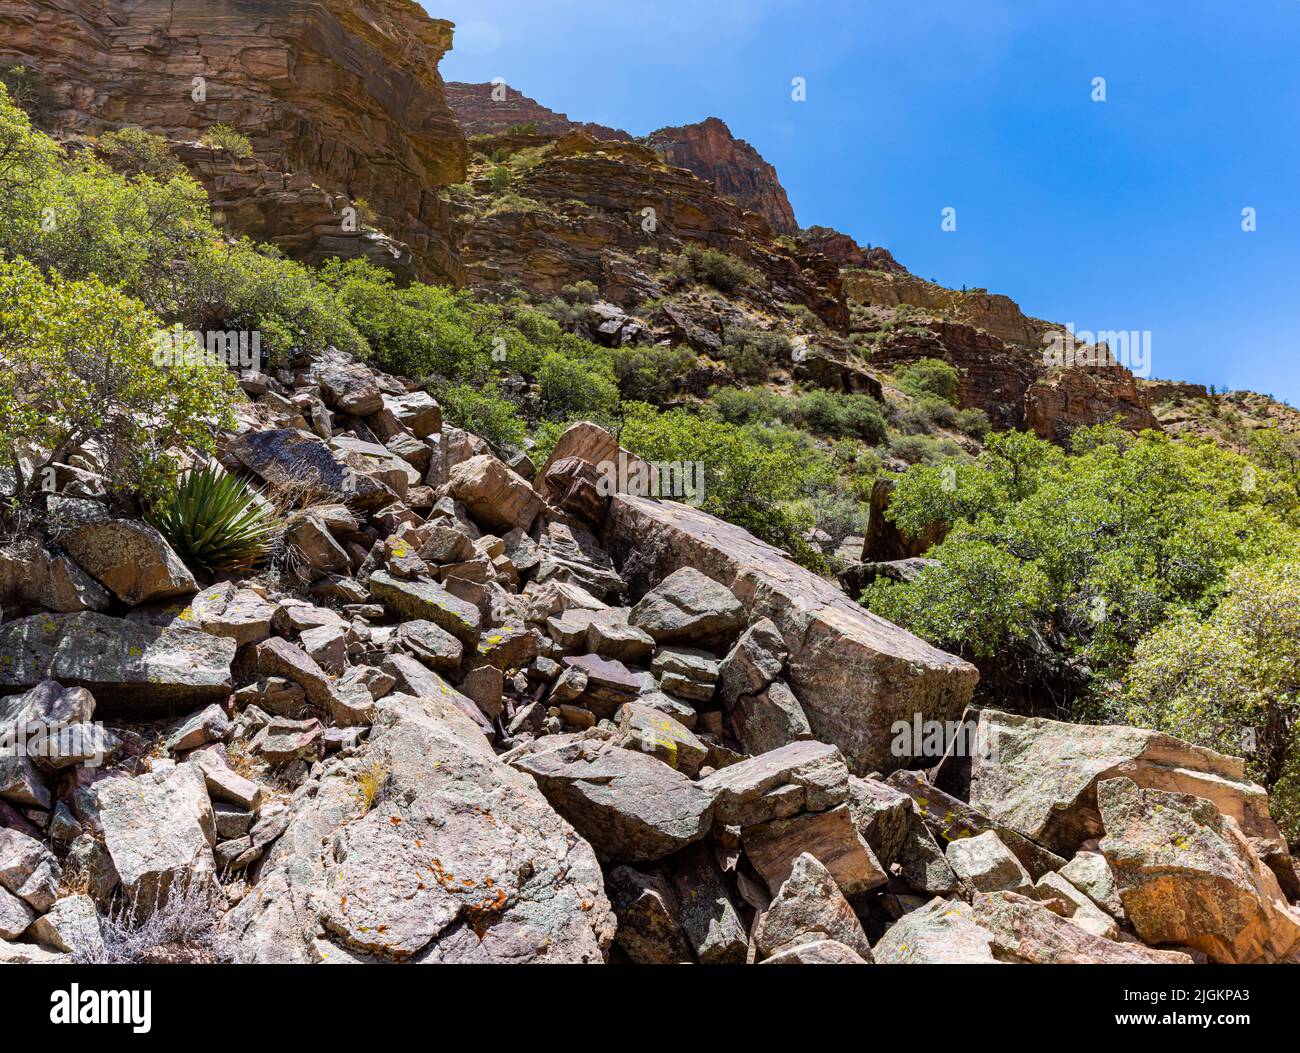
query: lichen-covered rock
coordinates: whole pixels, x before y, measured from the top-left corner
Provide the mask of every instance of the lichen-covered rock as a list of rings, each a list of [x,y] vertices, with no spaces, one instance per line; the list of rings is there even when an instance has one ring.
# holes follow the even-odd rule
[[[602,860],[633,863],[653,861],[667,856],[706,835],[712,819],[712,796],[707,790],[654,757],[596,740],[579,739],[520,755],[510,763],[533,777],[551,805],[588,840]]]
[[[794,815],[801,810],[822,811],[843,802],[848,796],[848,770],[838,748],[825,743],[801,741],[728,766],[700,780],[700,787],[713,796],[717,821],[744,827]]]
[[[608,894],[618,919],[616,942],[635,964],[675,964],[693,961],[693,956],[682,933],[680,911],[676,893],[668,880],[660,873],[645,873],[624,865],[612,868],[606,883]]]
[[[455,466],[450,473],[445,492],[464,504],[475,521],[486,528],[505,532],[517,528],[528,531],[543,505],[543,501],[529,483],[491,454],[473,457]]]
[[[741,603],[747,620],[767,616],[778,629],[790,654],[783,677],[802,706],[816,739],[838,745],[854,774],[891,771],[907,762],[893,753],[891,726],[896,720],[956,720],[973,691],[979,675],[973,666],[924,642],[904,630],[864,610],[831,583],[796,565],[778,550],[737,527],[684,504],[619,494],[613,497],[605,526],[606,545],[618,560],[637,552],[636,565],[650,580],[661,579],[679,568],[689,567],[727,588]]]
[[[794,946],[830,939],[850,947],[866,963],[872,960],[868,939],[858,919],[829,870],[812,854],[805,852],[797,857],[787,878],[781,885],[768,909],[760,916],[754,935],[755,944],[764,957],[770,957]]]
[[[1149,944],[1178,944],[1199,949],[1215,961],[1232,963],[1300,960],[1300,912],[1287,904],[1274,876],[1254,852],[1234,818],[1223,815],[1211,801],[1186,794],[1141,788],[1129,778],[1111,778],[1101,782],[1097,796],[1107,834],[1099,846],[1112,870],[1127,917],[1140,937]]]
[[[59,543],[80,566],[122,601],[130,606],[196,593],[198,586],[192,574],[157,529],[142,521],[114,518],[101,510],[82,515],[58,533]],[[92,502],[59,500],[59,509],[74,504],[83,509],[100,509]]]
[[[96,798],[105,839],[114,866],[137,912],[148,914],[158,907],[174,888],[212,881],[216,869],[212,849],[216,839],[214,818],[203,772],[197,765],[182,764],[170,769],[131,777],[111,777],[96,783]]]
[[[973,837],[960,838],[949,843],[945,855],[958,878],[976,892],[1011,891],[1025,893],[1033,884],[1025,868],[1002,842],[994,831],[990,830]]]
[[[1110,778],[1127,777],[1143,787],[1195,795],[1212,801],[1223,814],[1233,817],[1245,835],[1276,846],[1283,840],[1269,813],[1265,789],[1246,778],[1243,761],[1153,731],[1125,726],[1088,726],[1014,715],[984,708],[979,715],[972,761],[970,805],[984,815],[1067,858],[1085,841],[1100,836],[1103,828],[1096,800],[1098,783]]]
[[[669,575],[645,595],[629,614],[629,623],[643,629],[659,643],[678,641],[707,641],[734,636],[744,624],[745,610],[730,590],[692,567],[684,567]]]
[[[85,687],[93,693],[102,713],[125,710],[145,716],[167,711],[169,707],[190,708],[225,699],[231,690],[231,665],[236,649],[235,641],[195,630],[164,628],[90,612],[61,615],[37,615],[0,625],[0,687],[25,687],[46,679]]]
[[[397,617],[428,620],[470,646],[477,646],[482,626],[482,614],[477,607],[453,595],[446,589],[432,582],[422,581],[406,581],[396,578],[384,571],[375,571],[369,581],[371,595]]]
[[[615,923],[592,849],[551,809],[531,779],[499,762],[476,726],[450,704],[394,693],[379,700],[377,725],[360,756],[327,761],[314,794],[296,800],[285,831],[262,862],[259,884],[223,921],[238,960],[252,962],[308,962],[321,960],[321,952],[434,962],[602,962],[613,938]]]

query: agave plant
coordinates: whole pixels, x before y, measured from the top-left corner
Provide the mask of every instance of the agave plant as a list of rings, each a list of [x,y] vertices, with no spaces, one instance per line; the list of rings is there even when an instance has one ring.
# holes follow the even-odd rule
[[[267,556],[272,547],[278,526],[273,512],[253,488],[213,464],[187,471],[176,487],[155,506],[150,519],[189,566],[207,573],[251,568]]]

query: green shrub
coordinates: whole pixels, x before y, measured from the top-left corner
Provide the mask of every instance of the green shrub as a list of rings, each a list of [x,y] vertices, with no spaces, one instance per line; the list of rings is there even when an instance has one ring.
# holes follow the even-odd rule
[[[1290,843],[1300,842],[1300,562],[1246,564],[1228,573],[1224,597],[1208,617],[1201,618],[1189,610],[1179,611],[1138,645],[1127,678],[1121,716],[1134,725],[1153,728],[1222,752],[1246,757],[1248,773],[1269,791],[1271,812]]]
[[[973,407],[957,411],[954,421],[954,426],[963,433],[977,439],[982,440],[988,433],[991,427],[987,414],[982,410]]]
[[[625,447],[650,461],[698,462],[704,465],[704,510],[739,525],[772,544],[785,548],[807,565],[822,567],[821,557],[806,544],[801,535],[814,523],[806,508],[798,508],[798,500],[834,484],[834,472],[826,456],[817,452],[807,437],[784,428],[739,427],[682,410],[660,412],[645,404],[627,403],[623,405],[624,423],[618,437]]]
[[[223,123],[209,127],[203,134],[200,141],[209,148],[228,152],[237,159],[246,159],[253,156],[253,148],[249,139],[228,125]]]
[[[220,571],[249,570],[261,563],[270,551],[279,526],[271,509],[246,483],[212,464],[187,471],[176,485],[162,496],[151,510],[149,518],[191,569],[210,574]]]
[[[931,358],[924,358],[895,370],[895,383],[901,390],[916,396],[933,396],[949,403],[956,403],[960,377],[959,371],[945,360]]]
[[[591,417],[607,420],[618,403],[619,391],[610,363],[602,356],[593,355],[581,358],[553,350],[543,358],[537,376],[539,392],[545,414],[554,419],[566,419],[574,417]]]
[[[216,428],[234,428],[232,408],[239,395],[232,373],[202,360],[157,361],[159,322],[143,305],[93,277],[71,282],[53,274],[47,278],[28,260],[0,261],[0,389],[0,457],[17,471],[15,498],[19,505],[30,503],[43,483],[44,468],[89,443],[99,448],[111,486],[122,492],[156,493],[164,481],[174,477],[173,449],[212,449]],[[26,471],[24,454],[37,453],[34,466]]]
[[[609,355],[622,399],[659,405],[670,400],[678,391],[686,374],[699,362],[696,354],[686,347],[662,347],[655,345],[628,345],[610,350]]]
[[[765,331],[744,327],[734,327],[727,332],[720,355],[738,379],[752,383],[761,383],[765,381],[774,365],[786,365],[792,361],[792,343],[788,337],[776,331]]]
[[[515,404],[501,394],[495,385],[478,386],[461,384],[439,389],[434,391],[451,422],[484,438],[498,450],[512,452],[522,448],[527,434],[527,425],[519,415]]]
[[[68,156],[48,137],[32,128],[26,115],[0,90],[0,181],[0,253],[27,259],[70,280],[101,275],[151,309],[166,323],[178,323],[188,330],[243,330],[260,333],[264,350],[273,357],[295,349],[314,351],[329,345],[363,353],[366,347],[325,289],[320,288],[308,269],[244,240],[229,245],[211,221],[205,191],[189,176],[177,173],[164,181],[144,173],[127,177],[85,151]],[[161,163],[145,140],[127,136],[148,164]]]
[[[821,389],[813,389],[795,399],[792,409],[794,419],[812,430],[840,437],[855,437],[872,444],[883,441],[886,433],[886,422],[879,403],[868,395],[835,393]]]
[[[107,157],[109,163],[114,170],[126,176],[144,175],[163,182],[187,174],[184,165],[175,157],[165,139],[136,127],[126,127],[100,135],[96,141],[97,148]]]
[[[712,410],[723,422],[739,425],[754,423],[764,423],[785,418],[789,411],[788,401],[761,387],[748,388],[716,388],[711,391]]]
[[[0,84],[4,87],[12,101],[38,123],[43,123],[54,107],[56,101],[54,94],[35,71],[23,64],[8,64],[0,67]]]
[[[669,276],[685,282],[704,282],[725,293],[733,293],[742,288],[761,286],[764,282],[761,272],[743,261],[717,249],[690,245],[668,263]]]
[[[942,646],[985,657],[1002,644],[1038,635],[1052,641],[1057,655],[1103,678],[1121,675],[1139,641],[1177,607],[1204,613],[1213,606],[1232,567],[1244,561],[1297,551],[1300,541],[1295,519],[1278,518],[1276,498],[1285,486],[1267,469],[1248,473],[1245,459],[1214,446],[1177,442],[1159,433],[1133,436],[1106,425],[1078,432],[1078,453],[1069,454],[1024,432],[990,434],[985,452],[976,464],[912,468],[900,478],[887,516],[906,532],[919,536],[935,521],[952,527],[947,539],[928,553],[948,566],[944,577],[924,576],[913,584],[883,583],[872,601],[896,612],[906,625]],[[977,544],[1021,565],[1025,579],[1047,584],[1031,591],[1041,602],[982,615],[985,641],[976,651],[971,636],[925,610],[958,587],[953,580],[979,561],[951,562],[950,552],[968,553]],[[1005,655],[1003,665],[1014,665],[1027,656]],[[1005,621],[995,632],[988,622],[1000,616]]]
[[[498,164],[489,173],[489,184],[493,192],[500,193],[506,190],[511,186],[513,179],[512,173],[508,167]]]

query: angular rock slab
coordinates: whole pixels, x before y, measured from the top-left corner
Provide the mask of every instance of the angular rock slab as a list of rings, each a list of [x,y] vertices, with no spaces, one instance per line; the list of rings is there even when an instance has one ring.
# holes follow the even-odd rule
[[[214,873],[215,821],[203,772],[198,765],[182,764],[171,769],[137,776],[107,778],[96,784],[96,797],[108,852],[124,886],[138,911],[150,914],[178,884],[210,881]]]
[[[593,851],[547,803],[531,779],[500,762],[474,723],[449,703],[393,693],[377,702],[377,724],[359,757],[326,761],[316,795],[296,801],[285,832],[268,852],[256,887],[223,921],[240,962],[311,962],[321,960],[321,946],[333,946],[332,956],[367,954],[390,959],[453,962],[602,962],[614,936],[615,922]],[[381,788],[368,812],[358,791],[358,778],[372,768]]]
[[[195,630],[164,628],[88,612],[64,615],[37,615],[0,625],[0,687],[29,686],[47,678],[90,689],[103,715],[115,707],[128,710],[135,715],[147,715],[224,701],[231,691],[231,665],[236,649],[235,641]]]
[[[982,814],[1069,859],[1083,842],[1104,832],[1096,801],[1097,785],[1107,778],[1126,777],[1143,787],[1193,795],[1213,801],[1223,814],[1233,817],[1245,835],[1278,846],[1282,837],[1270,816],[1266,791],[1246,778],[1243,761],[1153,731],[1125,726],[1088,726],[1020,716],[985,709],[979,714],[971,773],[970,805]]]
[[[375,571],[370,578],[369,585],[372,596],[392,614],[403,619],[419,619],[429,621],[471,647],[476,647],[482,627],[482,614],[476,606],[458,598],[437,584],[423,581],[408,581],[396,578],[384,571]]]
[[[604,532],[607,546],[619,561],[638,551],[645,570],[658,578],[688,565],[731,589],[750,618],[767,617],[777,626],[790,654],[784,677],[804,709],[815,737],[839,746],[854,775],[892,771],[906,760],[891,753],[891,725],[897,720],[955,720],[971,696],[979,676],[972,664],[938,649],[860,607],[834,585],[792,562],[785,554],[734,525],[683,504],[617,494],[612,498]]]
[[[712,820],[712,794],[658,759],[595,739],[575,739],[553,748],[524,753],[509,763],[532,776],[549,802],[590,843],[601,860],[632,863],[658,860],[706,836]]]
[[[1287,905],[1273,873],[1260,860],[1234,820],[1221,814],[1210,801],[1185,794],[1139,788],[1131,779],[1119,778],[1102,781],[1097,794],[1107,832],[1099,846],[1112,870],[1126,914],[1138,935],[1148,943],[1176,943],[1199,949],[1214,961],[1230,963],[1300,961],[1300,910]]]
[[[157,529],[141,521],[112,518],[101,514],[75,524],[58,534],[58,541],[76,563],[125,603],[132,606],[196,592],[198,587],[193,575]],[[93,506],[91,502],[77,502]]]
[[[829,939],[847,946],[863,961],[871,963],[872,957],[869,942],[860,922],[829,870],[810,853],[803,853],[794,861],[789,876],[781,886],[767,911],[759,918],[754,937],[758,950],[767,958],[793,947]]]

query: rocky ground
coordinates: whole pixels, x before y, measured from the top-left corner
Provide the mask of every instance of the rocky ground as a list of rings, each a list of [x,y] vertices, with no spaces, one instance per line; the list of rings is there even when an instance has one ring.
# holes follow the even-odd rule
[[[852,601],[870,575],[909,576],[934,538],[904,538],[883,516],[893,485],[884,475],[871,488],[867,537],[850,539],[847,591],[737,527],[690,506],[602,486],[609,465],[635,459],[595,423],[571,425],[542,465],[450,424],[424,386],[332,352],[239,377],[248,400],[219,448],[222,464],[292,509],[269,569],[199,580],[151,524],[107,510],[103,462],[89,446],[56,463],[47,498],[56,529],[47,547],[0,551],[0,741],[41,745],[0,751],[0,962],[1164,963],[1300,961],[1300,879],[1262,791],[1232,758],[1140,728],[1081,726],[970,707],[978,672]],[[396,272],[539,301],[589,281],[598,295],[568,304],[567,330],[606,346],[673,344],[699,356],[674,398],[697,401],[736,380],[719,358],[728,331],[749,327],[790,336],[796,352],[763,383],[782,396],[807,386],[909,405],[893,371],[921,359],[942,358],[961,372],[956,408],[1060,442],[1076,427],[1108,420],[1241,439],[1210,422],[1206,392],[1139,384],[1126,368],[1049,368],[1042,339],[1058,328],[983,290],[949,290],[912,275],[887,252],[825,228],[800,229],[772,167],[717,120],[662,130],[640,142],[615,128],[574,122],[513,91],[497,112],[488,85],[443,85],[436,68],[452,30],[406,1],[172,4],[26,0],[0,7],[0,60],[33,64],[53,90],[42,116],[71,150],[105,129],[138,123],[166,138],[228,226],[306,261],[362,255]],[[690,246],[723,251],[759,276],[743,289],[672,286],[662,265]],[[246,132],[256,156],[242,159],[194,141],[218,110],[190,104],[195,76],[210,81],[220,117]],[[898,745],[899,725],[963,730],[948,750]],[[1253,417],[1291,420],[1275,403],[1245,401]],[[976,437],[943,430],[967,454],[980,451]],[[367,223],[344,224],[364,201]]]
[[[47,750],[0,761],[0,956],[9,961],[835,962],[1272,962],[1300,957],[1300,883],[1261,789],[1245,779],[1240,761],[1139,729],[1068,725],[985,710],[970,714],[976,741],[935,764],[890,746],[895,720],[959,720],[976,682],[975,670],[872,615],[746,532],[684,505],[600,490],[595,466],[619,455],[612,436],[590,424],[571,427],[545,466],[499,461],[478,437],[445,424],[431,396],[355,362],[329,356],[269,375],[243,375],[252,402],[222,449],[225,463],[270,485],[315,488],[287,529],[289,552],[276,571],[201,584],[150,525],[97,512],[95,464],[86,454],[60,472],[61,556],[4,564],[0,721],[7,730],[60,729]]]

